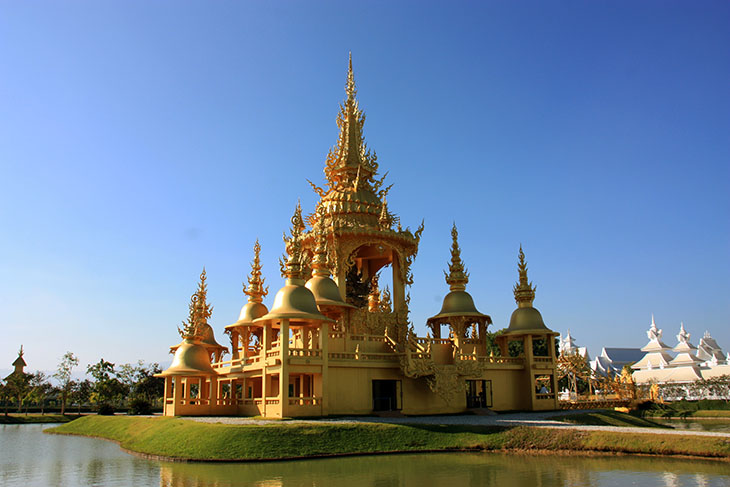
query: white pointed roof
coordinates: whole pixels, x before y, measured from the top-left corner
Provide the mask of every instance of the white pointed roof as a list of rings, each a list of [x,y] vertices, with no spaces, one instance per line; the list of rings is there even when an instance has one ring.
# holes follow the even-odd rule
[[[647,332],[647,334],[649,341],[641,350],[645,352],[659,352],[672,349],[661,341],[662,334],[662,330],[657,328],[656,323],[655,325],[654,315],[652,314],[651,324],[650,328]]]

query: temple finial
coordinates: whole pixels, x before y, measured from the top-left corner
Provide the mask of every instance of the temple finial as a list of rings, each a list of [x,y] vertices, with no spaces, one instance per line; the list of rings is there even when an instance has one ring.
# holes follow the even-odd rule
[[[468,273],[464,267],[460,254],[461,251],[458,242],[458,230],[454,221],[451,233],[452,237],[451,256],[451,261],[449,264],[449,273],[444,272],[446,281],[449,285],[451,291],[464,291],[468,282]]]
[[[357,92],[355,84],[353,68],[352,61],[352,54],[350,51],[349,56],[349,63],[347,79],[346,86],[346,92],[348,99],[354,99]]]
[[[21,344],[18,354],[18,358],[22,358],[24,354],[23,345]]]
[[[518,268],[519,280],[513,288],[515,299],[519,307],[531,307],[535,297],[535,287],[528,281],[527,272],[527,267],[523,250],[520,243]]]
[[[268,286],[264,288],[265,279],[262,277],[260,257],[261,246],[257,238],[254,247],[254,259],[251,265],[251,271],[247,280],[248,285],[244,286],[243,293],[249,297],[248,302],[262,303],[263,299],[268,293]]]
[[[191,296],[191,300],[189,306],[189,316],[187,320],[182,323],[183,327],[178,330],[183,339],[192,340],[200,339],[204,330],[204,325],[207,325],[208,320],[212,314],[212,306],[207,303],[207,287],[206,280],[207,278],[205,268],[203,268],[196,292]]]
[[[312,260],[312,276],[330,277],[331,273],[327,263],[327,238],[324,223],[324,208],[320,205],[316,211],[316,222],[312,229],[315,240],[314,256]]]
[[[286,262],[282,264],[282,273],[289,281],[297,281],[302,280],[301,272],[302,268],[301,263],[301,238],[303,230],[306,228],[304,224],[300,202],[298,201],[294,214],[291,219],[292,226],[289,238],[284,234],[285,247],[287,256]]]

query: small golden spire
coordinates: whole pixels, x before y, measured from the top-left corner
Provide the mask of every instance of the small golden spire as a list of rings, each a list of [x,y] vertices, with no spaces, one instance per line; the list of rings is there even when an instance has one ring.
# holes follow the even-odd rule
[[[254,247],[254,259],[251,265],[251,271],[247,279],[248,285],[244,286],[243,293],[249,297],[248,302],[261,303],[266,295],[268,295],[268,286],[264,289],[264,283],[265,279],[262,276],[260,258],[261,247],[257,238]]]
[[[203,268],[197,290],[191,297],[191,301],[189,305],[189,316],[187,321],[183,321],[183,328],[177,328],[183,339],[193,340],[200,339],[202,336],[204,326],[212,314],[212,306],[207,303],[207,294],[206,273],[205,268]]]
[[[24,354],[23,345],[21,344],[18,354],[18,358],[21,359],[22,359]]]
[[[465,291],[469,276],[465,268],[462,260],[460,256],[460,248],[458,242],[458,231],[454,222],[451,233],[452,237],[451,257],[451,261],[449,265],[449,273],[444,272],[446,281],[449,285],[451,291]]]
[[[327,242],[324,224],[324,210],[321,206],[318,207],[316,212],[317,216],[316,222],[313,228],[313,232],[316,243],[313,260],[312,261],[312,276],[317,277],[330,277],[331,273],[327,263]]]
[[[393,219],[388,210],[387,205],[387,201],[384,197],[383,202],[381,208],[381,212],[379,218],[379,224],[382,229],[390,229],[393,223]]]
[[[380,293],[379,304],[380,302],[380,311],[386,313],[390,313],[391,311],[392,302],[391,297],[391,293],[388,286]]]
[[[513,288],[515,299],[519,307],[531,307],[535,297],[535,288],[532,283],[528,281],[527,274],[527,266],[525,260],[525,255],[520,244],[518,269],[519,273],[519,280]]]
[[[301,260],[302,260],[301,245],[301,239],[302,231],[306,228],[303,221],[300,202],[298,202],[291,220],[292,226],[290,236],[284,236],[285,247],[288,257],[283,267],[283,273],[288,281],[302,281],[301,273],[302,269]]]

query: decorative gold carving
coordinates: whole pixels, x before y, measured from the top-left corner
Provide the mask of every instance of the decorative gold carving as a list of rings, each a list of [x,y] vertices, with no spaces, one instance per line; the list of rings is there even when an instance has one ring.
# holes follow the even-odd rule
[[[446,281],[449,285],[451,291],[464,291],[468,282],[469,275],[465,268],[460,255],[461,250],[458,243],[458,231],[455,223],[454,222],[451,233],[452,237],[451,257],[451,261],[449,264],[449,273],[444,272]]]
[[[261,303],[263,301],[263,297],[267,296],[269,288],[263,286],[265,279],[262,277],[260,257],[261,246],[257,238],[254,247],[254,259],[251,265],[251,271],[247,279],[248,285],[244,285],[243,293],[248,297],[249,302]]]
[[[189,308],[189,316],[187,320],[182,322],[182,328],[178,327],[178,330],[183,339],[196,340],[202,338],[203,329],[212,313],[212,306],[206,303],[207,295],[206,273],[205,268],[203,268],[197,290],[191,297]]]
[[[527,306],[531,306],[535,296],[536,287],[533,286],[532,282],[529,282],[527,276],[527,266],[525,260],[525,255],[520,244],[518,269],[519,273],[519,281],[513,288],[515,299],[518,305],[522,304]]]

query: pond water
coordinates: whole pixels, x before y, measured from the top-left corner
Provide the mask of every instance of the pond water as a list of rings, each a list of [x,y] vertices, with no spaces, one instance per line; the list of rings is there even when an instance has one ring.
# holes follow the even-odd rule
[[[730,487],[730,464],[723,462],[650,457],[608,456],[594,457],[481,453],[456,453],[374,456],[280,462],[237,464],[173,463],[147,460],[122,452],[116,444],[96,439],[42,434],[45,425],[0,425],[0,484],[4,487],[27,486],[111,486],[220,487],[245,486],[272,487],[325,487],[329,486],[364,487],[486,486],[513,487],[614,487],[634,485],[645,487],[663,486],[670,487],[696,486],[709,487]]]
[[[730,433],[730,418],[714,419],[715,418],[699,419],[694,418],[690,419],[665,419],[651,418],[651,420],[661,424],[672,426],[673,428],[686,430],[699,431],[708,431]]]

